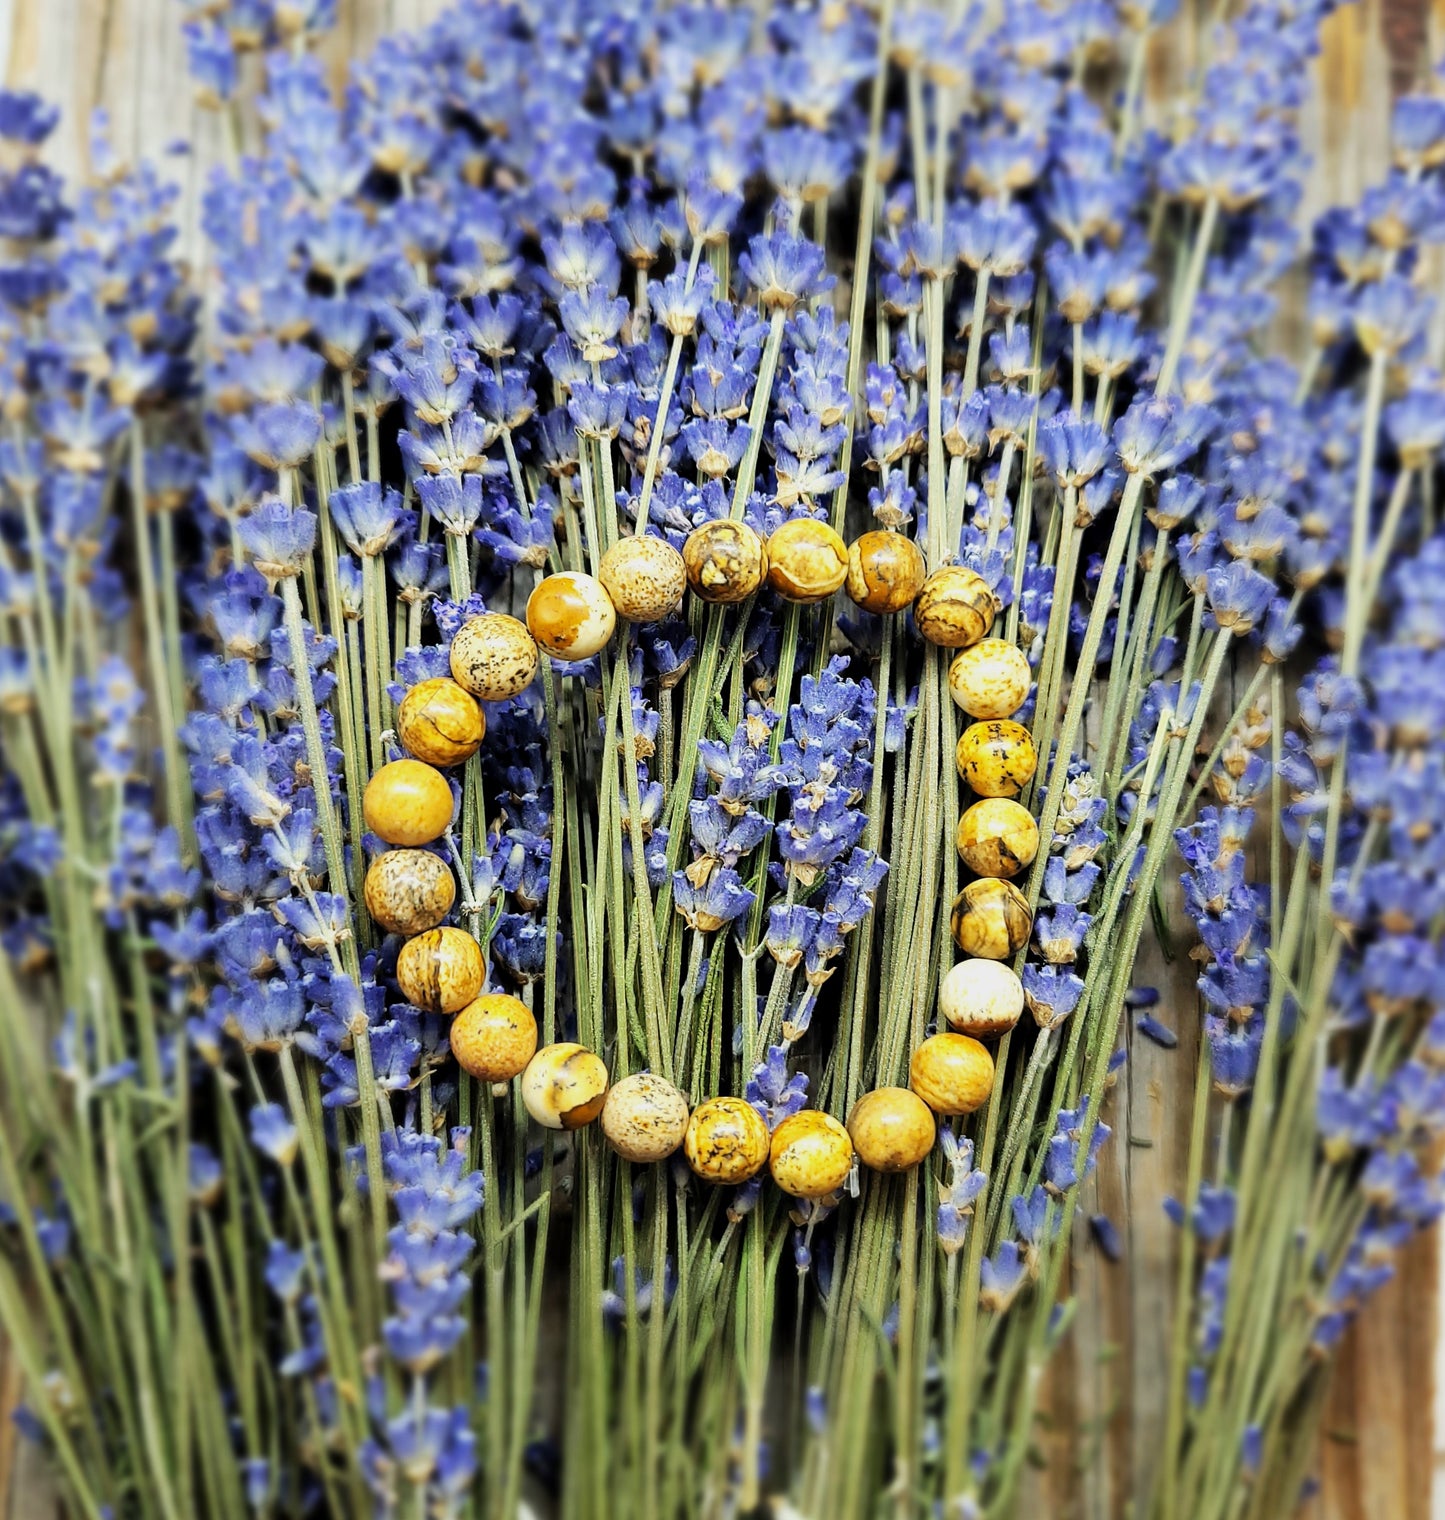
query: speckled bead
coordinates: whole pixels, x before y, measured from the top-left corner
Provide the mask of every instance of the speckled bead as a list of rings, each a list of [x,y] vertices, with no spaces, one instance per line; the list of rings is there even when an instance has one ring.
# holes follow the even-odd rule
[[[979,875],[1006,878],[1014,877],[1034,860],[1039,842],[1038,826],[1031,813],[1015,800],[998,797],[985,797],[968,808],[960,817],[956,833],[957,850],[964,863]]]
[[[362,811],[366,827],[389,844],[413,847],[430,843],[442,835],[451,821],[453,809],[452,792],[446,780],[437,769],[418,760],[402,759],[384,765],[372,775],[364,791]]]
[[[683,1142],[689,1119],[689,1106],[683,1094],[672,1084],[652,1073],[642,1072],[624,1078],[609,1090],[602,1110],[600,1124],[604,1137],[617,1154],[627,1161],[642,1164],[658,1162],[673,1154]]]
[[[387,932],[410,936],[435,927],[444,919],[454,904],[456,892],[455,877],[447,863],[431,852],[415,849],[396,849],[378,856],[369,866],[363,885],[363,894],[368,914]]]
[[[926,578],[926,563],[922,552],[912,540],[899,532],[871,531],[862,535],[849,546],[846,586],[849,597],[865,610],[882,615],[897,613],[912,603],[920,593]]]
[[[484,966],[481,948],[468,932],[455,927],[444,926],[426,931],[406,941],[398,954],[396,974],[403,996],[414,1006],[435,1014],[454,1015],[478,997],[484,979]]]
[[[838,1191],[846,1181],[853,1165],[853,1146],[847,1130],[836,1118],[817,1110],[803,1110],[782,1120],[773,1133],[770,1150],[770,1171],[777,1186],[790,1196],[819,1200]]]
[[[606,1098],[608,1078],[605,1064],[596,1054],[577,1043],[562,1042],[547,1046],[537,1052],[525,1069],[522,1079],[522,1094],[524,1106],[535,1121],[547,1128],[557,1130],[576,1130],[592,1122],[602,1111]]]
[[[986,638],[971,646],[961,650],[951,662],[948,679],[951,697],[957,706],[975,720],[1010,718],[1027,699],[1032,684],[1033,674],[1026,655],[1018,646],[1002,639]]]
[[[449,1027],[448,1036],[452,1052],[462,1069],[479,1081],[490,1083],[507,1082],[524,1071],[536,1052],[538,1033],[534,1015],[520,999],[504,993],[486,993],[475,998],[459,1011]]]
[[[968,955],[991,960],[1003,960],[1014,954],[1027,943],[1032,927],[1032,916],[1025,897],[1012,883],[996,878],[981,878],[968,884],[955,899],[951,911],[951,928],[956,943]]]
[[[634,623],[652,623],[673,615],[680,607],[687,580],[683,557],[664,539],[654,535],[621,537],[603,556],[598,569],[598,578],[608,594],[618,615]]]
[[[978,1038],[1000,1034],[1012,1029],[1022,1014],[1025,999],[1021,981],[1012,968],[995,960],[976,958],[959,962],[945,975],[939,989],[938,1013],[953,1031]]]
[[[970,725],[958,739],[955,758],[960,777],[980,797],[1014,797],[1034,776],[1037,756],[1029,731],[1020,724],[1007,720],[991,720]]]
[[[843,541],[828,523],[811,517],[801,517],[784,522],[768,539],[768,585],[786,601],[806,604],[824,600],[838,590],[848,574],[848,555]]]
[[[993,1058],[983,1045],[971,1037],[953,1033],[939,1033],[924,1041],[914,1052],[910,1062],[910,1086],[935,1114],[947,1117],[963,1115],[976,1111],[988,1101],[993,1086],[995,1071]]]
[[[525,624],[507,614],[487,613],[471,619],[460,628],[453,639],[450,651],[451,674],[463,688],[481,701],[499,701],[520,694],[535,678],[538,661],[537,646]]]
[[[547,576],[534,588],[528,600],[526,611],[528,629],[540,648],[555,658],[566,661],[584,660],[600,652],[610,640],[616,625],[616,613],[610,597],[601,582],[586,573],[566,571]]]
[[[722,519],[701,524],[688,536],[682,551],[688,583],[695,595],[708,603],[733,604],[742,601],[759,590],[768,575],[769,561],[767,545],[751,526],[740,520]]]
[[[932,1149],[937,1131],[933,1113],[918,1095],[906,1088],[884,1087],[865,1094],[855,1104],[848,1118],[848,1133],[860,1161],[872,1170],[887,1173],[904,1172],[923,1162]]]
[[[770,1150],[770,1137],[766,1123],[749,1103],[736,1097],[722,1096],[706,1100],[694,1110],[689,1120],[684,1141],[684,1153],[690,1169],[704,1180],[721,1185],[735,1185],[747,1181],[768,1162]]]
[[[946,648],[963,648],[976,643],[987,634],[998,612],[998,602],[988,585],[976,572],[964,566],[948,564],[928,576],[914,605],[914,616],[920,635],[929,642]]]
[[[480,748],[485,732],[485,717],[476,699],[453,679],[438,677],[420,682],[409,689],[396,712],[396,732],[403,745],[416,758],[432,766],[449,767],[462,763]]]

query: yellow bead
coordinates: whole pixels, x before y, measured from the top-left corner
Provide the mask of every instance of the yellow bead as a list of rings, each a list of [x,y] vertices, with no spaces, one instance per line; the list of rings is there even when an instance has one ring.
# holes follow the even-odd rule
[[[858,1100],[848,1118],[848,1132],[860,1161],[872,1170],[887,1173],[905,1172],[918,1164],[932,1151],[937,1127],[932,1112],[916,1094],[907,1088],[884,1087],[865,1094]]]
[[[952,700],[972,718],[982,720],[1010,718],[1027,699],[1034,678],[1027,657],[1019,647],[1003,639],[987,638],[957,653],[950,666],[948,680]]]
[[[487,613],[471,619],[460,628],[453,639],[450,651],[450,665],[453,676],[464,689],[482,701],[500,701],[519,694],[535,677],[538,660],[536,644],[524,623],[513,617],[499,613]]]
[[[385,931],[410,936],[434,927],[442,921],[453,906],[456,890],[455,877],[446,862],[430,852],[416,849],[396,849],[378,856],[369,866],[364,882],[363,893],[368,913]]]
[[[786,601],[806,604],[824,600],[838,590],[847,576],[848,558],[844,542],[828,523],[811,517],[800,517],[784,523],[768,538],[768,585]]]
[[[965,810],[959,820],[956,835],[956,844],[960,856],[969,869],[983,876],[1012,878],[1034,860],[1039,842],[1038,826],[1031,813],[1016,801],[998,797],[985,797]]]
[[[384,765],[373,774],[363,793],[363,815],[366,827],[389,844],[414,847],[432,842],[444,833],[452,818],[453,800],[451,789],[439,770],[418,760],[402,759]]]
[[[412,1006],[437,1014],[452,1015],[463,1009],[477,997],[484,981],[484,964],[480,947],[470,934],[456,927],[442,926],[422,933],[406,941],[398,954],[396,976],[403,995]]]
[[[846,1181],[853,1165],[853,1146],[846,1128],[836,1118],[817,1110],[803,1110],[782,1120],[773,1133],[770,1150],[770,1169],[774,1180],[780,1189],[791,1196],[812,1199],[824,1198],[838,1191]]]
[[[998,601],[986,582],[974,571],[963,566],[949,565],[934,571],[925,582],[914,606],[914,616],[920,635],[929,642],[946,648],[962,648],[976,643],[987,634],[998,611]]]
[[[961,778],[980,797],[1014,797],[1034,776],[1036,765],[1036,753],[1029,731],[1020,724],[1005,719],[972,724],[960,737],[956,747],[956,763]]]
[[[621,537],[603,556],[598,569],[598,577],[612,601],[617,614],[635,623],[652,623],[673,615],[680,607],[686,584],[686,572],[682,555],[664,539],[655,535]]]
[[[739,1098],[723,1096],[704,1101],[692,1112],[685,1135],[684,1150],[688,1165],[697,1175],[712,1183],[734,1185],[745,1182],[759,1171],[769,1158],[770,1138],[766,1123],[749,1103]]]
[[[769,562],[767,546],[752,527],[740,520],[722,519],[705,523],[694,529],[685,542],[683,556],[688,582],[695,595],[708,603],[733,604],[742,601],[759,590],[768,574]]]
[[[544,577],[529,596],[526,612],[528,629],[538,645],[552,657],[566,661],[584,660],[600,652],[610,640],[616,624],[616,613],[605,587],[592,576],[579,572],[562,572]]]
[[[988,1050],[974,1038],[954,1033],[939,1033],[924,1041],[914,1052],[910,1064],[910,1086],[934,1113],[943,1116],[958,1116],[974,1112],[989,1100],[994,1080],[994,1062]]]
[[[396,713],[396,731],[403,745],[416,758],[432,766],[447,767],[462,763],[480,748],[485,732],[485,717],[476,699],[455,681],[444,676],[423,681],[409,689]]]
[[[1009,967],[996,960],[976,958],[958,962],[944,977],[939,992],[939,1014],[953,1031],[977,1037],[999,1034],[1013,1028],[1021,1016],[1024,1005],[1024,991],[1018,975]]]
[[[507,1082],[524,1071],[536,1051],[537,1027],[533,1014],[520,999],[508,994],[486,993],[472,1000],[458,1013],[449,1028],[448,1037],[452,1052],[462,1069],[479,1081],[491,1083]]]
[[[882,615],[897,613],[917,599],[926,577],[926,563],[922,552],[912,540],[899,532],[871,531],[861,535],[848,548],[847,592],[850,598],[865,610]]]
[[[663,1160],[674,1153],[682,1143],[688,1126],[689,1108],[686,1098],[676,1087],[659,1076],[644,1072],[624,1078],[609,1090],[601,1115],[601,1126],[605,1139],[620,1156],[631,1162],[645,1164]]]
[[[1012,883],[996,878],[981,878],[968,884],[953,902],[951,913],[951,927],[956,943],[968,955],[991,960],[1004,960],[1027,944],[1032,925],[1032,916],[1025,897]]]
[[[579,1044],[564,1042],[547,1046],[537,1052],[525,1069],[522,1080],[522,1094],[525,1107],[535,1121],[549,1129],[576,1130],[592,1122],[602,1110],[606,1098],[608,1077],[605,1064],[597,1055]]]

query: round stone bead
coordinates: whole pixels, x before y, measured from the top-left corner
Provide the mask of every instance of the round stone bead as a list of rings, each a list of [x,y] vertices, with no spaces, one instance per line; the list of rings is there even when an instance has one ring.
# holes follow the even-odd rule
[[[1025,897],[1012,883],[996,878],[982,878],[966,885],[954,901],[951,911],[951,927],[956,943],[968,955],[991,960],[1003,960],[1014,954],[1027,943],[1032,926],[1032,916]]]
[[[499,701],[520,694],[535,678],[538,661],[536,644],[524,623],[506,614],[487,613],[471,619],[456,632],[450,650],[450,666],[453,677],[463,688],[481,701]]]
[[[600,652],[610,640],[616,625],[616,613],[611,599],[602,583],[586,573],[566,571],[547,576],[532,590],[526,609],[528,629],[538,645],[549,655],[564,661],[584,660]]]
[[[1007,720],[991,720],[970,725],[959,738],[956,748],[956,762],[960,777],[980,797],[1014,797],[1033,778],[1037,758],[1030,732],[1020,724]]]
[[[476,699],[457,682],[444,676],[422,681],[410,688],[397,710],[396,729],[401,742],[414,757],[432,766],[449,767],[462,763],[480,748],[485,732],[485,717]]]
[[[520,999],[504,993],[488,993],[475,998],[456,1015],[448,1031],[450,1047],[459,1065],[475,1079],[489,1083],[507,1082],[524,1071],[536,1051],[538,1033],[534,1015]]]
[[[974,571],[964,566],[947,565],[928,576],[914,605],[914,616],[920,635],[929,642],[946,648],[963,648],[976,643],[986,635],[998,612],[998,602],[988,584]]]
[[[995,1070],[992,1056],[982,1044],[968,1036],[952,1033],[939,1033],[924,1041],[914,1052],[910,1062],[910,1086],[933,1112],[941,1116],[958,1116],[974,1112],[988,1101],[993,1086]]]
[[[944,976],[940,989],[938,1005],[941,1018],[957,1033],[978,1037],[1000,1034],[1013,1028],[1021,1016],[1024,1005],[1024,991],[1018,975],[1009,967],[996,960],[974,958],[959,962]]]
[[[1039,841],[1038,826],[1031,813],[1015,800],[998,797],[985,797],[969,807],[960,817],[956,833],[957,850],[968,868],[982,876],[1012,878],[1034,861]]]
[[[768,585],[786,601],[807,604],[824,600],[839,589],[848,573],[848,554],[843,541],[828,523],[808,516],[784,522],[768,539]]]
[[[907,1088],[884,1087],[865,1094],[855,1104],[848,1118],[848,1132],[860,1161],[872,1170],[891,1174],[909,1170],[924,1160],[933,1148],[936,1126],[932,1112],[919,1096]]]
[[[547,1046],[537,1052],[527,1066],[522,1076],[522,1094],[524,1105],[532,1118],[546,1128],[557,1130],[577,1130],[592,1122],[604,1108],[608,1079],[605,1062],[581,1044],[562,1042]]]
[[[431,852],[415,849],[395,849],[378,856],[369,866],[363,885],[363,894],[368,914],[387,932],[410,936],[432,928],[443,920],[454,904],[456,889],[455,877],[447,863]]]
[[[609,1090],[601,1114],[600,1125],[605,1138],[617,1154],[627,1161],[642,1164],[658,1162],[673,1154],[682,1143],[688,1126],[689,1108],[686,1098],[676,1087],[657,1075],[641,1072],[624,1078]]]
[[[484,966],[481,948],[468,932],[455,927],[445,926],[426,931],[406,941],[398,954],[396,974],[403,996],[414,1006],[435,1014],[454,1015],[478,997],[484,978]]]
[[[885,615],[900,612],[916,599],[926,580],[926,563],[922,552],[912,540],[899,532],[871,531],[862,535],[849,546],[846,587],[850,598],[867,611]]]
[[[436,768],[414,759],[401,759],[384,765],[372,775],[364,791],[362,808],[365,826],[389,844],[414,847],[432,842],[442,835],[451,821],[453,809],[452,792],[446,780]]]
[[[682,551],[688,583],[695,594],[706,603],[735,604],[759,591],[769,572],[768,546],[751,526],[740,520],[722,519],[701,524],[688,536]]]
[[[693,1111],[685,1132],[684,1153],[689,1166],[703,1180],[722,1185],[738,1185],[755,1175],[769,1159],[770,1137],[767,1125],[749,1103],[736,1097],[722,1096],[706,1100]]]
[[[1011,717],[1027,699],[1033,680],[1032,670],[1024,652],[1016,645],[999,638],[986,638],[957,654],[951,663],[948,676],[950,693],[957,706],[974,719],[989,720]]]
[[[664,539],[654,535],[621,537],[603,556],[598,569],[598,577],[610,598],[617,614],[634,623],[651,623],[672,616],[680,607],[687,580],[683,557]]]
[[[824,1198],[840,1189],[847,1179],[853,1164],[853,1146],[846,1128],[836,1118],[817,1110],[803,1110],[782,1120],[773,1133],[770,1151],[770,1167],[773,1178],[780,1189],[791,1196],[812,1199]]]

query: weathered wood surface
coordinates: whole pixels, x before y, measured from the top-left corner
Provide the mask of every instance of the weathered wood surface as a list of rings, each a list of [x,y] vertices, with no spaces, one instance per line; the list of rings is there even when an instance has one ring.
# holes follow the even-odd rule
[[[1124,1229],[1125,1260],[1110,1267],[1080,1235],[1075,1281],[1082,1305],[1071,1345],[1051,1378],[1038,1444],[1046,1461],[1025,1510],[1062,1520],[1114,1520],[1131,1512],[1160,1444],[1167,1328],[1174,1290],[1176,1238],[1160,1207],[1166,1194],[1182,1192],[1199,1020],[1192,961],[1150,952],[1138,980],[1160,986],[1181,1044],[1171,1053],[1138,1038],[1105,1117],[1115,1130],[1080,1216],[1105,1211]],[[62,105],[65,115],[52,149],[55,163],[71,171],[85,166],[86,124],[96,105],[108,110],[115,149],[126,157],[165,157],[183,192],[181,215],[187,253],[197,256],[199,197],[222,148],[217,119],[194,105],[186,76],[178,0],[0,0],[0,70],[8,84],[39,89]],[[1382,1292],[1343,1349],[1327,1412],[1319,1466],[1322,1490],[1306,1512],[1309,1520],[1445,1520],[1445,1360],[1439,1353],[1440,1252],[1434,1236],[1408,1250],[1397,1281]],[[1445,42],[1445,0],[1365,0],[1330,19],[1303,130],[1315,156],[1302,215],[1355,196],[1384,171],[1389,98],[1419,82]],[[56,1505],[28,1447],[16,1444],[8,1415],[22,1392],[14,1368],[0,1365],[0,1492],[10,1491],[9,1520],[52,1520]],[[390,31],[422,23],[440,8],[439,0],[341,0],[341,19],[326,52],[336,73]],[[1216,0],[1184,0],[1180,18],[1155,48],[1148,85],[1152,111],[1162,112],[1195,63],[1200,14],[1217,11]]]

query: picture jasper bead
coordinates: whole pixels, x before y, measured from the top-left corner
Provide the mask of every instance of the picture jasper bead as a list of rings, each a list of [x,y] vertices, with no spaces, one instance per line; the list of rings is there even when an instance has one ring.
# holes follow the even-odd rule
[[[996,878],[982,878],[968,884],[953,902],[951,913],[951,928],[956,943],[968,955],[991,960],[1003,960],[1014,954],[1027,943],[1032,927],[1032,916],[1025,897],[1012,883]]]
[[[770,1138],[766,1123],[749,1103],[736,1097],[722,1096],[706,1100],[693,1111],[685,1132],[684,1153],[689,1166],[703,1180],[722,1185],[734,1185],[747,1181],[768,1162],[770,1150]]]
[[[999,604],[988,584],[974,571],[963,566],[949,565],[938,569],[928,576],[914,605],[914,616],[920,635],[929,642],[946,648],[963,648],[976,643],[987,634],[997,614]]]
[[[680,607],[687,580],[683,557],[665,539],[652,535],[623,537],[603,554],[597,576],[610,598],[617,614],[634,623],[651,623],[672,616]]]
[[[449,865],[439,857],[427,851],[416,849],[395,849],[378,856],[369,866],[363,885],[363,894],[368,914],[387,932],[411,936],[432,928],[441,922],[452,908],[456,893],[455,878]]]
[[[733,604],[742,601],[760,589],[768,575],[769,561],[767,546],[754,529],[743,521],[723,519],[702,524],[688,536],[682,551],[688,583],[695,595],[708,603]]]
[[[995,1073],[993,1058],[983,1045],[971,1037],[953,1033],[939,1033],[924,1041],[914,1052],[910,1062],[910,1086],[933,1112],[941,1116],[957,1116],[974,1112],[989,1100]]]
[[[600,1124],[605,1139],[623,1159],[640,1164],[662,1161],[674,1153],[682,1143],[688,1126],[689,1108],[686,1098],[675,1086],[659,1076],[644,1071],[622,1079],[608,1091],[601,1115]]]
[[[363,815],[365,826],[389,844],[412,847],[430,843],[440,837],[451,822],[453,807],[452,792],[446,780],[436,768],[414,759],[401,759],[384,765],[373,774],[363,793]]]
[[[537,1052],[527,1066],[522,1076],[522,1094],[524,1105],[532,1118],[546,1128],[569,1131],[581,1128],[596,1119],[604,1106],[608,1081],[606,1066],[599,1056],[578,1043],[562,1042],[547,1046]]]
[[[476,699],[453,679],[438,677],[423,681],[410,688],[396,712],[396,731],[403,745],[416,758],[432,766],[447,767],[462,763],[480,748],[485,732],[485,717]]]
[[[1018,646],[1002,639],[986,638],[958,653],[951,663],[948,676],[950,693],[955,704],[975,720],[1010,718],[1028,698],[1034,676],[1027,657]]]
[[[1031,813],[1015,800],[998,797],[985,797],[968,808],[960,817],[956,833],[957,850],[968,868],[982,876],[1012,878],[1035,859],[1039,841],[1038,826]]]
[[[935,1140],[936,1126],[932,1112],[919,1096],[907,1088],[884,1087],[863,1095],[854,1106],[848,1118],[848,1132],[860,1161],[872,1170],[887,1173],[903,1172],[921,1163],[931,1151]]]
[[[993,720],[973,724],[960,736],[956,748],[956,763],[961,778],[980,797],[1014,797],[1034,776],[1036,765],[1036,752],[1029,731],[1020,724],[1006,720]]]
[[[1021,980],[1011,968],[995,960],[976,958],[958,962],[944,977],[940,988],[938,1005],[940,1017],[957,1033],[978,1037],[1000,1034],[1013,1028],[1022,1014],[1025,999]]]
[[[567,661],[584,660],[600,652],[610,640],[616,625],[615,609],[605,587],[596,578],[581,572],[562,572],[545,577],[535,586],[528,600],[526,611],[528,629],[539,647],[555,658]]]
[[[848,573],[848,555],[843,541],[828,523],[809,517],[802,517],[783,523],[768,539],[768,584],[784,600],[805,604],[820,601],[832,595],[843,583]]]
[[[912,540],[899,532],[871,531],[862,535],[849,546],[846,586],[849,597],[867,611],[885,615],[900,612],[916,599],[926,579],[926,564],[922,552]]]
[[[507,1082],[524,1071],[535,1053],[537,1044],[537,1026],[533,1014],[521,1000],[508,994],[486,993],[475,998],[457,1013],[448,1031],[450,1047],[460,1067],[477,1080],[489,1083]]]
[[[536,674],[538,659],[536,643],[524,623],[506,614],[487,613],[471,619],[460,628],[453,639],[450,651],[450,665],[453,677],[468,692],[482,701],[501,701],[518,694],[530,685]]]
[[[803,1110],[782,1120],[773,1133],[770,1150],[770,1171],[779,1189],[791,1196],[812,1199],[824,1198],[840,1189],[846,1181],[853,1165],[853,1146],[846,1128],[836,1118],[817,1110]]]
[[[485,978],[482,950],[469,933],[456,927],[444,926],[426,931],[406,941],[398,954],[396,974],[403,996],[414,1006],[435,1014],[453,1015],[477,998]]]

